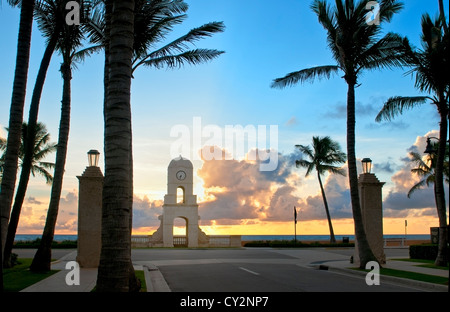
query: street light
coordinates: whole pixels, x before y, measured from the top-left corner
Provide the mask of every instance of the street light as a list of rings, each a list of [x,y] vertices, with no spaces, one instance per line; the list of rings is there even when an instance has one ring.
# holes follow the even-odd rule
[[[99,157],[100,153],[96,150],[91,150],[87,153],[88,157],[88,162],[90,167],[97,167],[98,165]]]
[[[362,160],[362,165],[363,173],[366,174],[371,173],[372,164],[372,160],[369,158],[365,158],[363,159]]]
[[[433,145],[431,143],[431,139],[434,139],[439,140],[438,138],[434,137],[428,137],[427,139],[427,143],[426,150],[423,152],[426,154],[432,154],[437,153],[437,150],[433,148]]]

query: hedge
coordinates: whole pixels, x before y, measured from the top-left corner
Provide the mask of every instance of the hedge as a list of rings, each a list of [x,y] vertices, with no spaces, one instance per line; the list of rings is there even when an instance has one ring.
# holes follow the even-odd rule
[[[16,241],[13,246],[13,248],[39,248],[41,240],[41,238],[36,238],[38,239],[27,241]],[[77,241],[67,240],[66,240],[58,242],[59,241],[53,241],[52,244],[52,248],[65,248],[63,249],[70,248],[77,248]]]
[[[436,244],[425,244],[421,245],[411,245],[409,248],[409,254],[411,259],[435,260],[437,256],[438,252],[438,245]]]

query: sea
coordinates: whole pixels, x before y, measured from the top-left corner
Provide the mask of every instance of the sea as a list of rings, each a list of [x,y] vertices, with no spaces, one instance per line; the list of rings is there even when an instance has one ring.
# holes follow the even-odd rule
[[[290,235],[242,235],[241,238],[242,241],[250,241],[273,240],[288,240],[286,241],[297,239],[297,241],[326,241],[330,239],[330,235],[296,235],[298,236]],[[17,234],[14,241],[32,241],[42,237],[41,235],[29,234]],[[430,234],[408,234],[406,237],[407,240],[430,240]],[[55,234],[54,241],[73,241],[77,240],[77,235],[59,235]],[[342,241],[344,237],[349,238],[349,240],[354,240],[354,235],[335,235],[336,241]],[[405,238],[406,235],[384,235],[384,238]]]

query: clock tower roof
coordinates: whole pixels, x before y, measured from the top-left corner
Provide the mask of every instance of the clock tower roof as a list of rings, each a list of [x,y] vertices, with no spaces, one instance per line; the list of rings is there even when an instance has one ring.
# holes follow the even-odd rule
[[[186,168],[193,169],[193,165],[191,161],[189,159],[185,158],[180,155],[179,157],[175,158],[170,162],[169,167],[169,168],[174,167],[181,167]]]

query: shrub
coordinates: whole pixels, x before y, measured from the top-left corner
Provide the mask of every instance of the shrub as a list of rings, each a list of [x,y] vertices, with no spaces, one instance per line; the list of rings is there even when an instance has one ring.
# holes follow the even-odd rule
[[[436,259],[438,252],[438,245],[434,244],[425,244],[421,245],[411,245],[409,248],[409,252],[411,260],[412,259],[417,259],[434,260]]]

